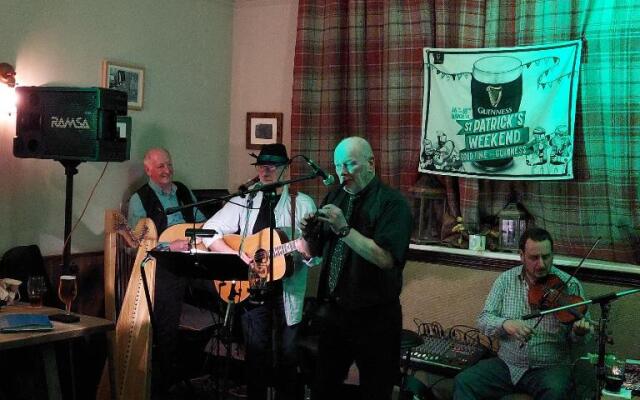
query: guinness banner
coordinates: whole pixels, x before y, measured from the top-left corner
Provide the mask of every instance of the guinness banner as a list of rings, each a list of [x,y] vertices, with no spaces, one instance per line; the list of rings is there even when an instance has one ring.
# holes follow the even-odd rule
[[[424,48],[425,79],[423,103],[423,130],[419,168],[420,172],[478,178],[533,180],[573,178],[572,164],[575,112],[581,49],[580,40],[550,45],[484,49],[448,49]]]

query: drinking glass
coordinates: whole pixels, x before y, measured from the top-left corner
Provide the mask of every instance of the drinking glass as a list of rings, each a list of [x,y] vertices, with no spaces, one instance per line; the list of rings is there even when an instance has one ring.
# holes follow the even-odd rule
[[[71,304],[77,295],[77,287],[76,276],[72,275],[61,275],[59,281],[58,294],[59,298],[65,305],[65,310],[66,315],[71,315]]]
[[[614,358],[610,363],[606,364],[605,389],[610,392],[615,393],[619,393],[621,388],[624,381],[626,361],[624,359],[620,359]]]
[[[42,307],[43,303],[43,298],[47,290],[44,276],[32,276],[28,278],[27,287],[27,291],[31,307]]]

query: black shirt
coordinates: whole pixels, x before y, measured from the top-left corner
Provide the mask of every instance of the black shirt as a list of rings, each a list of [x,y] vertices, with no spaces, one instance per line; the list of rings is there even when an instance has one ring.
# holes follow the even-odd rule
[[[270,223],[269,212],[269,202],[268,193],[264,193],[264,194],[256,220],[252,232],[253,234],[257,233],[266,228],[269,228]],[[280,199],[281,195],[275,195],[273,202],[273,207],[271,210],[271,216],[275,223],[275,215],[274,210]]]
[[[322,255],[324,263],[320,284],[320,296],[333,299],[338,305],[351,310],[398,301],[402,285],[402,271],[404,267],[413,223],[410,208],[406,200],[400,192],[382,183],[378,178],[374,177],[367,187],[357,194],[349,222],[350,226],[366,237],[374,240],[376,244],[391,254],[394,262],[393,268],[384,270],[355,253],[347,246],[346,258],[333,293],[329,294],[327,280],[332,251],[339,239],[325,223],[322,229],[320,235],[312,239],[324,244]],[[327,194],[321,205],[335,204],[345,212],[349,194],[341,188]]]
[[[264,193],[258,214],[252,232],[254,235],[264,229],[269,228],[270,223],[269,212],[269,193]],[[270,287],[269,296],[282,296],[282,280],[277,280],[266,284]],[[281,195],[275,195],[273,202],[273,207],[271,210],[271,216],[274,222],[276,222],[274,210],[280,199]],[[260,301],[265,300],[257,296],[253,296],[256,301]],[[263,250],[269,251],[269,247]],[[279,233],[274,232],[274,236]]]

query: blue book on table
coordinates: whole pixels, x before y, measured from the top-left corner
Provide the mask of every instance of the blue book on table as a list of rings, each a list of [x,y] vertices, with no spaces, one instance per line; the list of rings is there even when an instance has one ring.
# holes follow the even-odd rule
[[[47,315],[29,314],[9,314],[5,315],[0,315],[0,332],[5,333],[27,331],[43,331],[52,330],[53,326]]]

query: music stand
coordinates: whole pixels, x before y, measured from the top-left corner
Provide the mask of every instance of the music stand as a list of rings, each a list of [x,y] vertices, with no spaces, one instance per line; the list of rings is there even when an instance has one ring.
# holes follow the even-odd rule
[[[155,334],[155,321],[152,304],[149,291],[145,268],[146,261],[151,257],[157,260],[163,260],[162,265],[168,269],[175,276],[209,280],[248,280],[248,269],[246,264],[236,253],[218,253],[193,250],[189,252],[178,252],[168,251],[152,250],[147,252],[147,256],[141,264],[141,275],[147,304],[149,312],[152,330]]]
[[[248,280],[248,271],[247,264],[235,253],[220,253],[204,251],[191,251],[187,252],[150,250],[148,253],[155,258],[163,261],[163,265],[171,272],[177,276],[200,279],[213,280]]]
[[[248,280],[248,268],[246,263],[235,253],[219,253],[204,251],[200,251],[193,249],[187,252],[171,251],[163,251],[155,249],[147,252],[147,256],[140,266],[146,300],[149,312],[150,322],[155,345],[158,341],[154,310],[149,291],[148,283],[145,270],[146,261],[152,257],[156,259],[156,268],[160,265],[172,274],[178,277],[190,278],[208,280]]]

